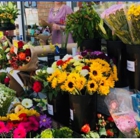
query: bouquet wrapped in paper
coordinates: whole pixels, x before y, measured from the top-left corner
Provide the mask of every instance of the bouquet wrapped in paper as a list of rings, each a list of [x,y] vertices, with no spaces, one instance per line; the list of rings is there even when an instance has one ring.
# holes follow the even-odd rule
[[[140,3],[125,2],[123,3],[117,4],[112,3],[112,5],[110,4],[111,5],[105,3],[108,6],[102,6],[104,5],[104,2],[100,8],[98,6],[98,9],[96,8],[101,17],[105,22],[118,37],[126,44],[140,44],[140,37],[139,39],[140,32],[140,28],[139,23],[140,25]]]
[[[37,46],[35,47],[28,43],[25,43],[21,41],[14,40],[9,52],[7,54],[8,61],[10,65],[14,70],[27,71],[34,71],[38,69],[38,57],[42,57],[47,56],[48,53],[53,53],[55,50],[54,46],[52,45]],[[73,49],[71,48],[76,46],[75,42],[74,44],[71,44],[67,45],[67,49],[70,53],[71,51]],[[60,46],[61,48],[61,45]]]

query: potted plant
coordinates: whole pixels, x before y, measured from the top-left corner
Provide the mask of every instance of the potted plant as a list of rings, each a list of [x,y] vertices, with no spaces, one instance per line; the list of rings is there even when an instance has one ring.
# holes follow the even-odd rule
[[[101,50],[101,44],[100,42],[101,38],[106,35],[106,32],[103,26],[103,21],[99,16],[95,10],[94,7],[94,3],[92,2],[89,4],[83,2],[83,4],[78,11],[67,16],[66,27],[66,31],[72,32],[72,34],[75,40],[78,44],[78,48],[80,45],[81,50],[83,50],[86,42],[89,46],[88,48],[94,50]],[[97,41],[98,39],[99,41]],[[87,45],[86,48],[87,49]]]
[[[14,23],[16,19],[19,14],[19,10],[16,5],[12,2],[8,2],[7,4],[3,3],[5,4],[1,3],[0,6],[0,26],[4,28],[3,30],[6,29],[4,30],[13,29],[11,30],[15,29],[15,27]]]

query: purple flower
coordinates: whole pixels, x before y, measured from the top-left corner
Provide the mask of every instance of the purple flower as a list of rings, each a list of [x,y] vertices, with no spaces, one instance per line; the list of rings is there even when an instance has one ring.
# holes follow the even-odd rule
[[[51,118],[47,117],[47,115],[40,115],[40,119],[39,124],[40,124],[40,128],[43,127],[47,128],[51,128],[51,122],[52,124]]]

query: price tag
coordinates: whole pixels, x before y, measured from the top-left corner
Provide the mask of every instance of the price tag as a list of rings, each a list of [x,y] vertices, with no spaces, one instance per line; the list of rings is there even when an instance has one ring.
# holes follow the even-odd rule
[[[49,104],[48,105],[48,112],[50,115],[54,115],[53,110],[53,106]]]
[[[74,120],[73,114],[73,110],[71,108],[70,111],[70,119],[73,120]]]
[[[0,38],[3,37],[3,33],[4,32],[0,31]]]
[[[60,56],[56,56],[54,57],[55,61],[56,61],[60,59]]]
[[[130,71],[135,72],[135,63],[136,62],[132,61],[127,60],[127,70]]]

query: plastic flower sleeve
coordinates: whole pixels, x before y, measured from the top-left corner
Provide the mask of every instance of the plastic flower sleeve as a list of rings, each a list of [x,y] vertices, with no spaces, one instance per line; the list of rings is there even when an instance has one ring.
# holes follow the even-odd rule
[[[122,41],[127,44],[131,44],[132,41],[131,36],[129,29],[129,27],[126,16],[125,11],[127,7],[126,8],[126,4],[122,3],[120,4],[116,4],[112,3],[112,5],[110,4],[106,5],[108,6],[104,6],[104,10],[98,7],[97,13],[98,12],[100,16],[108,26]],[[104,3],[102,4],[104,5]]]
[[[111,90],[110,94],[104,100],[112,117],[113,118],[116,125],[121,132],[127,137],[131,138],[136,137],[134,131],[137,126],[136,123],[135,118],[136,114],[133,110],[132,103],[131,99],[130,92],[124,89],[118,88],[114,88],[116,89]]]

